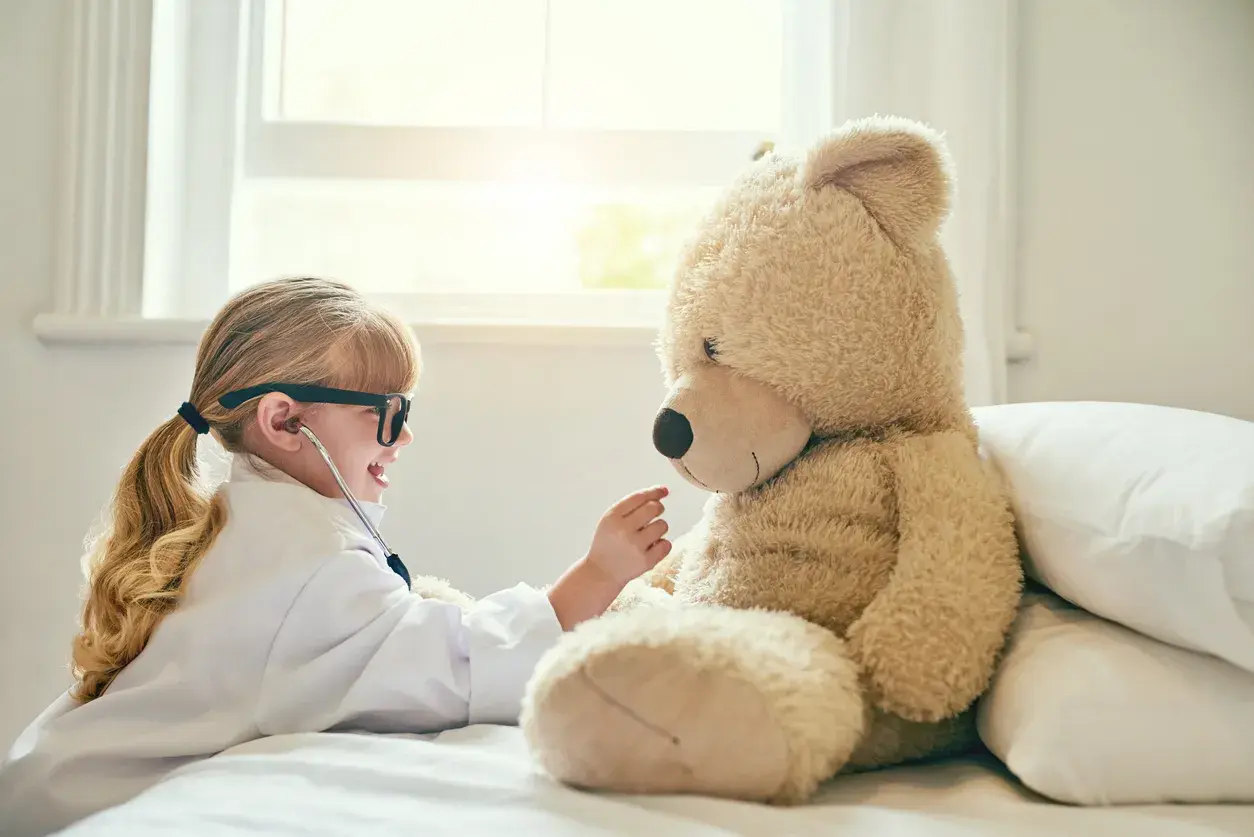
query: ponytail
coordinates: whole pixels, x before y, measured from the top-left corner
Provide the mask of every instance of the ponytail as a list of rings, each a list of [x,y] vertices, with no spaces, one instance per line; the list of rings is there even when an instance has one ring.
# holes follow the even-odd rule
[[[376,392],[405,392],[415,387],[421,363],[418,348],[404,322],[376,308],[347,284],[318,278],[292,277],[254,285],[231,297],[201,337],[187,402],[140,445],[118,482],[107,527],[89,546],[87,562],[88,589],[78,633],[72,645],[73,697],[83,703],[103,695],[120,671],[141,654],[161,620],[179,604],[192,572],[227,522],[226,503],[201,485],[197,456],[198,433],[210,432],[229,454],[248,454],[244,430],[257,419],[255,401],[229,409],[219,403],[225,393],[270,381],[295,381]]]
[[[159,426],[139,447],[123,473],[114,495],[111,522],[91,546],[88,561],[88,594],[82,610],[81,629],[73,643],[73,672],[77,681],[72,696],[83,703],[100,696],[120,671],[141,653],[162,617],[174,608],[196,563],[212,543],[225,521],[225,509],[219,497],[209,498],[201,486],[196,453],[198,435],[180,415]]]

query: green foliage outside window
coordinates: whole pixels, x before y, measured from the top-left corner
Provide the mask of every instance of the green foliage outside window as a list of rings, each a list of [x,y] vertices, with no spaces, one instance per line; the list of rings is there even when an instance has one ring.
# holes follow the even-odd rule
[[[576,233],[581,287],[588,289],[660,289],[669,283],[686,239],[695,229],[700,217],[701,207],[630,204],[601,204],[593,206]]]

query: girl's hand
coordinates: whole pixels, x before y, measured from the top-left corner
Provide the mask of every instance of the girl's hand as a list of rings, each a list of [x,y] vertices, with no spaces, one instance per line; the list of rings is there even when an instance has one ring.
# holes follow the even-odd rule
[[[586,560],[599,569],[619,588],[615,595],[629,582],[651,569],[670,553],[671,543],[664,537],[668,530],[668,524],[661,516],[665,508],[660,500],[668,494],[668,489],[659,486],[631,494],[618,502],[607,511],[598,524]]]
[[[630,581],[652,568],[670,553],[671,543],[664,537],[669,525],[660,517],[664,509],[661,499],[669,493],[665,487],[656,487],[634,493],[617,502],[603,516],[597,526],[587,555],[570,568],[550,590],[548,596],[563,630],[569,630],[579,623],[602,614]]]

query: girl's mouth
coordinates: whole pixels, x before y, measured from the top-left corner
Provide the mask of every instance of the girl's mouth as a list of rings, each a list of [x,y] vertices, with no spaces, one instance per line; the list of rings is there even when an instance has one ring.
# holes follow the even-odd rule
[[[367,468],[373,479],[382,487],[387,488],[390,484],[385,472],[385,467],[378,463],[371,463]]]

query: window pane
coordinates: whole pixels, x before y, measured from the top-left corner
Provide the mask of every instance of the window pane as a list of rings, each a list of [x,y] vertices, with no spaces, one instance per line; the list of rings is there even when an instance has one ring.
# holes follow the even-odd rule
[[[251,181],[240,187],[234,209],[231,290],[277,275],[299,273],[337,276],[368,292],[527,293],[603,288],[659,288],[670,280],[681,246],[715,197],[707,190],[596,191],[487,183],[304,181]]]
[[[549,110],[551,125],[574,128],[692,130],[759,130],[773,133],[780,124],[783,20],[781,0],[551,0]]]
[[[783,23],[780,0],[544,0],[288,0],[283,5],[281,49],[278,69],[281,119],[437,126],[549,126],[569,128],[668,130],[775,130],[779,127]]]
[[[542,116],[545,17],[545,0],[288,0],[283,5],[280,67],[280,117],[294,120],[442,126],[538,126]]]

